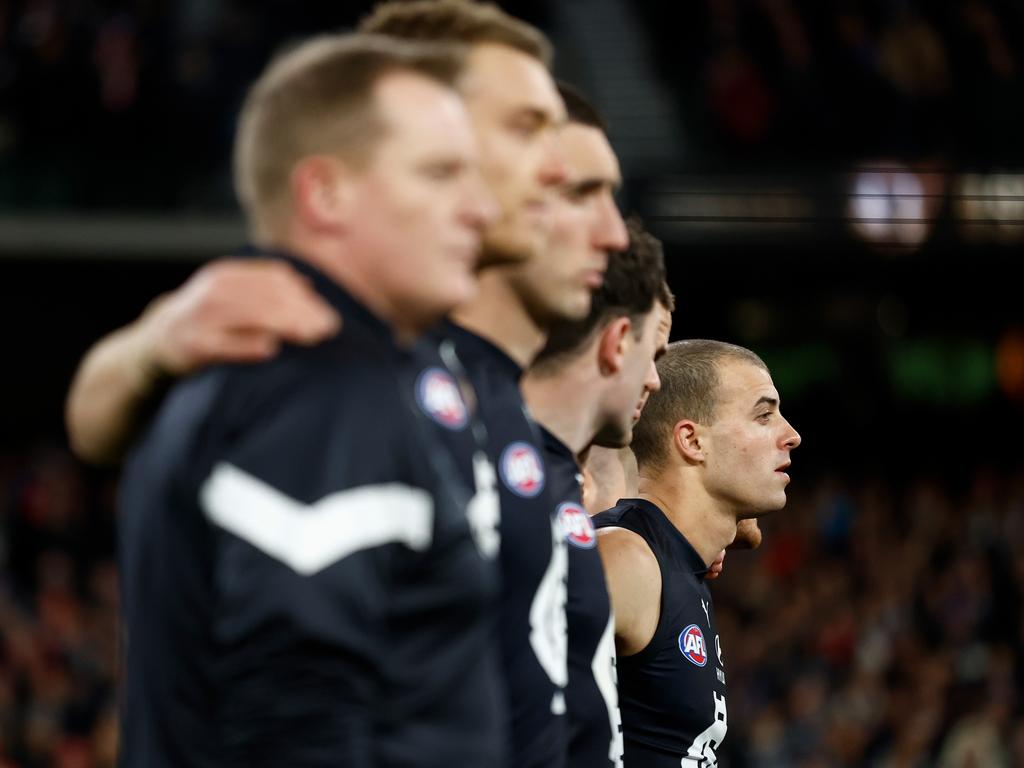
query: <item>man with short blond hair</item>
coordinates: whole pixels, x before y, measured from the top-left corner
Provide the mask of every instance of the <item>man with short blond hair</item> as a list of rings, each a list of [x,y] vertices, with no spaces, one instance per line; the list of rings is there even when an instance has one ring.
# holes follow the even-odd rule
[[[469,0],[420,0],[416,2],[383,2],[377,5],[369,15],[360,22],[360,31],[375,34],[387,34],[401,39],[431,41],[442,40],[472,45],[486,43],[502,45],[519,51],[538,60],[548,67],[552,65],[554,53],[551,43],[541,31],[526,22],[511,16],[494,3]]]
[[[238,181],[253,231],[255,254],[291,265],[347,321],[344,335],[307,347],[287,346],[275,360],[254,365],[217,365],[176,384],[126,464],[122,483],[119,546],[125,656],[121,764],[129,766],[495,766],[503,761],[504,691],[493,646],[491,608],[499,588],[497,568],[471,525],[472,482],[458,472],[459,445],[472,452],[471,413],[441,359],[423,359],[413,340],[476,291],[476,253],[495,210],[478,176],[475,140],[462,103],[450,86],[460,61],[451,53],[381,37],[347,35],[315,38],[273,62],[249,93],[239,127]],[[320,108],[333,115],[338,132],[322,131],[315,114]]]
[[[287,54],[280,56],[250,91],[239,116],[233,155],[233,173],[237,196],[249,224],[261,231],[253,232],[255,239],[265,242],[288,237],[279,220],[289,215],[294,200],[288,179],[296,164],[307,156],[331,154],[356,170],[369,166],[381,135],[388,127],[378,107],[374,84],[387,74],[415,65],[416,71],[453,85],[464,64],[463,52],[456,47],[405,43],[371,35],[360,39],[325,36],[306,42]]]
[[[791,451],[800,445],[800,436],[781,414],[779,394],[763,361],[749,349],[718,341],[694,340],[672,343],[657,364],[662,388],[651,396],[634,430],[632,445],[639,471],[637,498],[627,498],[594,517],[614,610],[620,705],[625,746],[625,764],[633,768],[671,768],[716,765],[728,726],[725,653],[714,622],[714,608],[706,582],[711,564],[736,537],[739,522],[781,509],[785,504]]]

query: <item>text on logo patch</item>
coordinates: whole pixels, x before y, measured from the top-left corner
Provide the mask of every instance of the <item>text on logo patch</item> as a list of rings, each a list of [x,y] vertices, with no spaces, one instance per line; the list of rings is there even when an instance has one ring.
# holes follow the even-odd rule
[[[531,498],[539,494],[545,484],[544,468],[537,450],[530,444],[519,440],[508,445],[502,453],[499,464],[500,472],[503,481],[508,488],[516,494],[522,497]]]
[[[579,548],[590,549],[596,545],[596,536],[593,524],[587,512],[578,504],[571,502],[565,502],[558,507],[557,516],[560,525],[567,542]]]
[[[425,370],[419,375],[416,386],[416,396],[421,409],[434,421],[449,429],[458,430],[466,426],[468,419],[468,412],[453,376],[442,368],[432,367]]]
[[[680,633],[678,641],[679,649],[686,658],[698,667],[705,667],[708,658],[707,653],[708,651],[703,634],[699,626],[695,624],[691,624]]]

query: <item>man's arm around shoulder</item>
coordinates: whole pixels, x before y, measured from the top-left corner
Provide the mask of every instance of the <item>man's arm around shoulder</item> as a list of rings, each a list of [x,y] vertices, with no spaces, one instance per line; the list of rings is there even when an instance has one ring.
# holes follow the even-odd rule
[[[307,280],[285,263],[271,260],[225,260],[205,265],[177,290],[156,299],[136,321],[99,341],[85,356],[74,377],[66,404],[66,420],[71,447],[81,459],[98,464],[117,464],[143,426],[150,407],[162,396],[165,382],[219,362],[254,362],[274,356],[282,342],[313,344],[337,330],[340,322],[333,310],[314,293]]]

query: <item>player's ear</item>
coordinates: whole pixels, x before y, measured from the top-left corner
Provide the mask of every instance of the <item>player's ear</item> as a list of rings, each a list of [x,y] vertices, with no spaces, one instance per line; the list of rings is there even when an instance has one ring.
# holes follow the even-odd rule
[[[599,369],[603,375],[615,375],[622,369],[626,351],[632,331],[632,323],[628,317],[617,317],[606,325],[601,333],[598,348],[598,355]]]
[[[706,458],[705,446],[703,444],[703,437],[699,425],[692,420],[682,419],[675,424],[673,433],[675,449],[683,459],[689,463],[702,463]]]
[[[352,187],[352,174],[350,169],[340,158],[321,155],[313,155],[303,158],[293,167],[290,179],[294,207],[297,215],[303,223],[317,230],[344,228],[351,213]]]

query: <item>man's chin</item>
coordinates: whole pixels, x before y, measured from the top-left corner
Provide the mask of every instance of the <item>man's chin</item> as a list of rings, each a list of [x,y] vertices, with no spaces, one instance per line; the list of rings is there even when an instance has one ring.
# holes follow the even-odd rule
[[[615,427],[603,430],[597,434],[592,442],[593,445],[603,448],[618,450],[630,446],[632,439],[632,429],[631,427],[623,431],[620,426],[616,425]]]
[[[490,232],[485,236],[478,264],[478,270],[496,266],[520,264],[528,261],[540,252],[542,239],[539,235],[531,237],[520,233],[500,232]]]
[[[590,311],[592,300],[592,295],[589,289],[579,291],[567,294],[559,309],[560,320],[570,322],[575,322],[583,320],[587,317]]]

